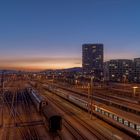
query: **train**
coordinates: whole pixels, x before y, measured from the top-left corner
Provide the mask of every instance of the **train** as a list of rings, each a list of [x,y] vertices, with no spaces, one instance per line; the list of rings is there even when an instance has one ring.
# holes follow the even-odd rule
[[[42,113],[45,119],[45,124],[48,125],[49,131],[52,132],[57,132],[57,131],[62,129],[62,118],[61,114],[58,113],[56,109],[55,109],[49,104],[47,104],[49,103],[45,101],[47,100],[40,95],[39,94],[37,91],[30,87],[31,88],[27,88],[27,90],[32,101],[36,108],[39,113]]]
[[[41,112],[43,107],[45,107],[47,104],[46,100],[35,91],[34,89],[30,88],[28,89],[30,97],[36,108],[38,112]]]
[[[30,85],[35,88],[37,87],[37,82],[33,81],[30,80],[28,83]]]
[[[108,106],[105,107],[105,104],[103,107],[102,104],[92,104],[92,105],[87,102],[87,101],[83,99],[79,99],[79,98],[73,95],[65,93],[59,89],[55,87],[56,88],[52,88],[52,87],[48,85],[44,85],[44,88],[52,92],[62,98],[66,99],[66,100],[75,104],[81,108],[85,110],[89,110],[89,105],[90,107],[90,112],[92,107],[93,114],[94,114],[98,117],[102,119],[110,124],[111,124],[118,128],[127,132],[129,132],[130,135],[134,136],[139,139],[140,139],[140,117],[135,115],[131,113],[125,112],[125,115],[124,112],[118,109],[113,108]]]
[[[49,131],[52,132],[57,132],[59,129],[59,132],[62,128],[62,117],[55,108],[54,108],[49,104],[48,103],[47,107],[44,107],[42,113],[43,111],[43,114],[46,120],[47,120],[49,121],[45,123],[49,126]]]

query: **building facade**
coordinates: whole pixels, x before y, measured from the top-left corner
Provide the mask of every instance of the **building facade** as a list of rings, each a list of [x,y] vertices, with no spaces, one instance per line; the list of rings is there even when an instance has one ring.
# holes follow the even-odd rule
[[[133,81],[137,83],[140,83],[140,58],[134,58],[133,67]]]
[[[82,47],[82,65],[84,73],[92,74],[97,77],[100,77],[102,75],[103,71],[103,44],[83,44]]]
[[[133,81],[133,61],[128,59],[115,59],[104,63],[104,71],[105,79],[106,79],[112,82],[129,82]]]
[[[111,61],[107,61],[103,63],[103,69],[104,81],[110,81],[109,76],[109,62]]]

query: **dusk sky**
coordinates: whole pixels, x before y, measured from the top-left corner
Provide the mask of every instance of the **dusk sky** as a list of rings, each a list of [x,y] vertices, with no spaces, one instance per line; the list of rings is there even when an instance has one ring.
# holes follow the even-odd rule
[[[60,68],[65,68],[72,67],[81,66],[82,48],[82,44],[87,43],[104,43],[104,60],[107,60],[117,58],[126,58],[131,59],[136,57],[140,57],[140,0],[4,0],[0,2],[0,68],[35,69]]]

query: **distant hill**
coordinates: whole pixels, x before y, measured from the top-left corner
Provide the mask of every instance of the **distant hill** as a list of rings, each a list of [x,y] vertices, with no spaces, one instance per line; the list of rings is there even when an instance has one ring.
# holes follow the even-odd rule
[[[82,68],[80,67],[76,67],[72,68],[62,69],[50,70],[52,69],[41,71],[46,73],[53,72],[57,72],[55,73],[60,72],[81,72],[82,70]]]
[[[2,74],[3,71],[6,75],[7,74],[18,73],[20,71],[12,70],[0,70],[0,74]]]
[[[65,71],[70,72],[81,72],[82,70],[82,68],[80,67],[76,67],[72,68],[64,69]]]

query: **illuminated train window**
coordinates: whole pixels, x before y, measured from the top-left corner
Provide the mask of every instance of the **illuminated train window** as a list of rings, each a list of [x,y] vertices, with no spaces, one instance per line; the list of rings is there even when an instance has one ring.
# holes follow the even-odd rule
[[[127,120],[124,120],[124,125],[128,126],[129,124]]]
[[[102,112],[101,110],[102,114],[106,113],[102,110]]]
[[[130,128],[131,128],[135,129],[135,125],[134,124],[130,122]]]
[[[113,114],[109,114],[109,117],[112,118],[113,118]]]
[[[108,116],[110,114],[107,112],[105,112],[105,115]]]
[[[117,120],[121,123],[123,123],[123,119],[121,118],[120,118]]]
[[[101,113],[101,109],[98,109],[98,112]]]
[[[117,116],[115,114],[114,116],[114,120],[117,120]]]
[[[136,128],[136,130],[140,131],[140,125],[137,125]]]
[[[97,111],[100,110],[96,107],[95,106],[95,111],[99,112]]]

